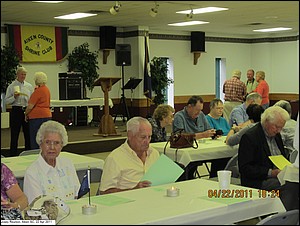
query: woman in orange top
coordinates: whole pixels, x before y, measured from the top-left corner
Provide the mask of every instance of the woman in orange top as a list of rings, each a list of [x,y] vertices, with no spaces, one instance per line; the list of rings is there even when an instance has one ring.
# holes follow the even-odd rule
[[[265,72],[263,71],[257,71],[256,74],[255,78],[258,83],[258,86],[252,91],[258,93],[262,96],[262,100],[261,104],[264,109],[268,108],[270,103],[269,98],[269,86],[267,82],[265,80]]]
[[[51,119],[52,118],[52,114],[50,110],[50,91],[48,87],[46,86],[47,80],[47,75],[43,72],[36,72],[34,78],[34,82],[35,80],[36,87],[30,98],[28,102],[28,105],[25,111],[25,120],[28,120],[29,124],[30,136],[30,148],[33,149],[38,149],[39,147],[38,143],[36,141],[36,135],[39,128],[42,123]]]

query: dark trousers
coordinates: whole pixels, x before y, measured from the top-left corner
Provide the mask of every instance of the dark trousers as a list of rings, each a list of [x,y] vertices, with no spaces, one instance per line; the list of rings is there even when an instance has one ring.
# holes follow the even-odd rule
[[[280,193],[280,198],[287,211],[297,209],[299,209],[299,183],[286,181],[286,183],[285,184],[281,186]]]
[[[12,110],[10,116],[11,139],[10,144],[10,155],[13,156],[17,156],[18,154],[18,143],[21,126],[24,136],[25,146],[25,150],[30,150],[30,138],[29,127],[28,122],[25,121],[25,117],[24,113],[25,109],[21,107],[12,106]]]
[[[36,141],[36,135],[39,129],[42,124],[43,123],[51,119],[52,118],[39,118],[35,119],[31,119],[27,121],[29,121],[30,137],[30,145],[31,149],[39,149],[39,145]]]
[[[222,170],[224,170],[228,162],[231,158],[223,158],[221,159],[216,159],[211,161],[210,178],[218,177],[217,176],[217,171]]]
[[[191,162],[185,167],[185,171],[182,176],[181,174],[180,181],[185,180],[195,179],[195,172],[196,172],[198,167],[204,164],[204,162],[204,161],[194,161],[195,162]],[[231,158],[221,158],[223,159],[218,159],[207,161],[205,161],[206,162],[211,162],[211,168],[209,174],[209,176],[210,178],[217,177],[217,171],[220,170],[224,170],[227,163],[230,159]]]
[[[184,170],[183,174],[180,177],[177,181],[181,181],[195,179],[196,177],[195,178],[195,173],[197,170],[198,166],[200,166],[204,163],[201,161],[193,161],[195,162],[190,162],[185,168],[183,165],[181,166]]]

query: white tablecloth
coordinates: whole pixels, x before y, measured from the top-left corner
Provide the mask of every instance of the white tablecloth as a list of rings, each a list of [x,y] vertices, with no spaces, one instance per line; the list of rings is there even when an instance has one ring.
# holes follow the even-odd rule
[[[1,158],[1,162],[6,164],[12,171],[17,178],[23,178],[25,174],[25,172],[28,166],[32,164],[32,162],[36,159],[38,155],[27,155],[23,156],[19,156],[13,157]],[[76,170],[80,170],[87,169],[90,165],[90,168],[98,168],[103,169],[104,160],[87,156],[81,155],[76,154],[68,152],[61,152],[60,155],[68,158],[72,161],[74,165]]]
[[[196,149],[192,148],[188,148],[178,149],[177,154],[177,161],[187,166],[191,162],[196,161],[200,161],[217,159],[231,157],[237,153],[238,149],[238,145],[234,146],[230,146],[225,143],[226,136],[213,140],[210,138],[202,139],[206,142],[201,144],[198,139],[198,148]],[[169,143],[166,150],[166,155],[172,159],[172,160],[176,160],[176,149],[170,147]],[[150,145],[156,149],[161,153],[164,153],[164,149],[166,142],[150,143]]]
[[[248,193],[248,198],[212,198],[208,197],[208,190],[214,190],[218,191],[218,182],[202,179],[195,179],[181,182],[121,192],[91,197],[91,204],[97,205],[97,213],[92,215],[82,215],[82,206],[88,205],[88,198],[79,199],[65,202],[71,208],[70,215],[59,223],[66,225],[112,225],[157,224],[164,225],[203,224],[210,225],[214,224],[221,225],[228,224],[276,212],[285,212],[285,208],[279,198],[258,198],[258,190],[234,185],[230,185],[231,190],[235,189],[239,191],[244,191]],[[178,197],[166,197],[166,190],[172,186],[180,189]],[[252,198],[249,197],[251,189]]]
[[[69,100],[51,100],[50,102],[50,106],[53,107],[71,107],[88,106],[103,106],[104,104],[104,98],[92,98],[90,99]],[[109,97],[109,106],[112,107],[113,107],[113,103],[111,99]]]

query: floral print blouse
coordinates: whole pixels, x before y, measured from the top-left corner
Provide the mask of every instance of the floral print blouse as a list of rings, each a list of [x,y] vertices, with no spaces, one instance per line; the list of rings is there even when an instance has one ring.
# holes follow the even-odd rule
[[[6,191],[10,189],[11,186],[18,183],[15,177],[12,172],[5,164],[1,163],[1,197],[6,200],[8,197],[6,193]]]
[[[163,128],[160,126],[160,122],[156,120],[153,118],[148,118],[148,120],[152,126],[152,130],[151,143],[167,141],[167,136],[165,128]]]

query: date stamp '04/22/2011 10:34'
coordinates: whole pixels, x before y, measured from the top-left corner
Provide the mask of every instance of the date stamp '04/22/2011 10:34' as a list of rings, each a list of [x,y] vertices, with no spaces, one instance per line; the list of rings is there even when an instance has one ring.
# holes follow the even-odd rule
[[[208,198],[252,198],[256,191],[257,193],[259,198],[269,198],[267,197],[274,198],[279,197],[279,190],[270,190],[270,191],[258,189],[222,189],[224,190],[218,189],[209,189],[207,194],[208,196]]]

